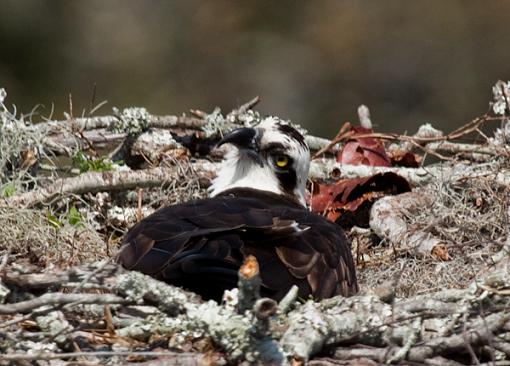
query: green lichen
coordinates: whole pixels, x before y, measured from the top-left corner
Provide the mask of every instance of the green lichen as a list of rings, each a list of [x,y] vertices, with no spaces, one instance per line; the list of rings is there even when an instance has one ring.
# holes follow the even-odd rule
[[[121,111],[117,108],[113,108],[114,115],[118,118],[117,122],[113,124],[110,128],[112,131],[121,133],[124,132],[128,133],[130,135],[138,136],[148,128],[149,122],[151,115],[146,108],[140,107],[129,107],[131,108],[126,108]]]

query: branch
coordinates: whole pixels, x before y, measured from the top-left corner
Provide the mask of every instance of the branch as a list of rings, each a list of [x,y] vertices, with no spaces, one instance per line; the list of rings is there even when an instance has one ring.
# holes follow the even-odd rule
[[[399,247],[399,249],[408,250],[414,255],[427,256],[434,254],[443,260],[448,259],[446,254],[445,243],[425,232],[413,230],[409,228],[405,219],[407,214],[421,210],[431,205],[436,198],[429,193],[418,191],[404,193],[394,196],[386,196],[376,201],[373,205],[370,211],[370,227],[378,237],[388,240],[389,243]]]
[[[433,142],[426,144],[426,148],[434,151],[450,153],[451,154],[471,154],[488,155],[497,156],[508,155],[509,151],[499,146],[493,145],[470,144],[464,143],[456,143],[448,141],[441,141],[437,142]]]
[[[121,357],[137,356],[156,357],[165,357],[166,361],[169,362],[181,365],[197,365],[202,363],[206,357],[202,354],[194,353],[168,352],[147,351],[143,352],[129,351],[102,351],[98,352],[71,352],[65,353],[43,352],[30,353],[8,354],[2,354],[2,360],[9,361],[51,360],[57,359],[70,358],[93,357],[112,357],[116,356]]]
[[[27,192],[4,200],[3,206],[18,207],[31,207],[37,204],[49,202],[60,195],[73,194],[80,194],[90,192],[113,191],[119,191],[140,188],[159,187],[167,182],[182,179],[182,170],[178,165],[171,168],[157,168],[133,171],[128,170],[97,172],[88,172],[72,178],[62,178],[57,180],[53,183],[46,187]],[[195,173],[199,180],[206,186],[209,182],[215,169],[215,164],[205,161],[194,163]]]
[[[440,176],[451,175],[453,171],[452,167],[444,165],[431,166],[424,168],[383,167],[363,165],[351,165],[338,163],[332,159],[327,159],[324,158],[312,160],[310,167],[310,178],[322,180],[344,178],[353,178],[371,176],[379,173],[392,172],[401,176],[408,180],[412,185],[419,186],[425,185],[433,181]]]
[[[251,310],[256,302],[260,297],[260,293],[261,279],[259,273],[259,266],[255,257],[250,254],[245,260],[242,266],[240,267],[238,275],[239,278],[238,283],[238,313],[242,314],[247,310]]]
[[[42,306],[49,305],[62,305],[74,303],[85,304],[123,304],[128,302],[126,300],[118,296],[110,294],[75,294],[53,293],[46,293],[39,297],[34,299],[11,304],[0,305],[0,315],[21,313],[23,314],[28,313]]]
[[[345,178],[352,178],[372,176],[379,173],[392,172],[403,177],[415,186],[423,186],[439,179],[448,179],[455,180],[472,179],[480,177],[485,177],[504,187],[510,184],[510,171],[501,169],[494,173],[490,167],[490,163],[484,167],[459,165],[440,164],[417,168],[391,167],[385,167],[362,165],[356,165],[342,164],[330,159],[321,158],[311,161],[309,177],[312,179],[323,180]]]
[[[287,357],[305,361],[312,355],[331,345],[346,344],[335,356],[342,359],[360,355],[358,351],[344,348],[356,343],[371,347],[386,346],[373,351],[367,351],[361,356],[371,358],[379,362],[384,362],[392,358],[400,351],[400,347],[387,348],[394,342],[402,344],[408,351],[400,356],[409,361],[423,362],[438,355],[453,355],[458,356],[459,352],[465,351],[465,340],[462,334],[455,334],[439,338],[435,333],[425,334],[426,340],[415,344],[406,344],[410,334],[415,334],[415,319],[421,319],[440,328],[445,327],[450,321],[450,317],[456,314],[458,307],[448,309],[442,301],[431,302],[427,305],[420,305],[418,300],[413,304],[414,310],[410,308],[408,302],[396,302],[393,307],[380,301],[375,297],[366,295],[347,298],[334,298],[317,303],[309,302],[289,314],[288,322],[290,326],[282,336],[281,343]],[[486,316],[485,318],[477,315],[468,324],[468,340],[471,345],[476,346],[489,343],[489,338],[495,333],[503,331],[510,318],[510,314],[506,310]],[[478,299],[486,295],[475,296],[467,289],[463,294],[463,301],[470,304],[467,311],[477,314]]]
[[[121,119],[117,116],[97,116],[95,117],[73,118],[65,120],[42,122],[35,125],[33,127],[40,130],[51,131],[57,131],[71,127],[76,130],[85,131],[100,129],[111,129],[121,123]],[[200,129],[207,124],[207,120],[186,116],[163,115],[161,116],[149,114],[143,117],[148,128],[167,128]]]

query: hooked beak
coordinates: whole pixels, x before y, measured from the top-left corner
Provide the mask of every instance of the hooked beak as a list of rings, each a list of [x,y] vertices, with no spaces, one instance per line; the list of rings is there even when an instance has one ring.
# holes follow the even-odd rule
[[[244,153],[251,158],[256,162],[262,167],[264,164],[259,154],[259,148],[257,138],[259,133],[256,129],[252,128],[238,128],[225,135],[217,144],[216,147],[219,147],[226,143],[230,143],[237,147],[240,152]]]

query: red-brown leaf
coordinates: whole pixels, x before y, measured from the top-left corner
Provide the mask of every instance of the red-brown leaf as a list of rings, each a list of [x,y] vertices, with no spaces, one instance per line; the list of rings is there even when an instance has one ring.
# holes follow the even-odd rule
[[[407,167],[414,168],[419,167],[422,161],[422,157],[416,154],[402,150],[399,150],[388,153],[389,157],[393,166]]]
[[[313,187],[311,206],[312,211],[325,215],[330,221],[335,221],[346,211],[354,212],[362,205],[367,202],[371,204],[377,199],[385,195],[403,193],[411,190],[409,183],[403,177],[391,172],[379,173],[369,177],[340,180],[332,184],[321,184],[315,183]]]
[[[341,163],[357,165],[382,166],[391,166],[391,162],[386,154],[384,146],[380,139],[372,137],[356,137],[358,136],[373,133],[373,130],[358,126],[352,126],[350,130],[354,133],[344,146],[337,156],[337,161]]]

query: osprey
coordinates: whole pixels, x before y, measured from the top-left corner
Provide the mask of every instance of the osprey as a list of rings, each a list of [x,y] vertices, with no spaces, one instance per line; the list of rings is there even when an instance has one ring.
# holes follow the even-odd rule
[[[118,260],[126,268],[143,272],[172,284],[194,291],[206,299],[221,300],[224,290],[236,287],[239,268],[247,256],[254,255],[258,262],[262,281],[261,294],[276,300],[281,299],[293,285],[298,285],[300,298],[327,298],[337,295],[350,296],[358,291],[355,269],[348,241],[340,227],[320,216],[307,210],[305,200],[305,191],[310,161],[309,150],[302,135],[290,125],[278,119],[269,117],[253,128],[240,128],[226,135],[217,145],[231,144],[236,147],[228,152],[210,188],[211,197],[163,208],[137,223],[125,236]]]

